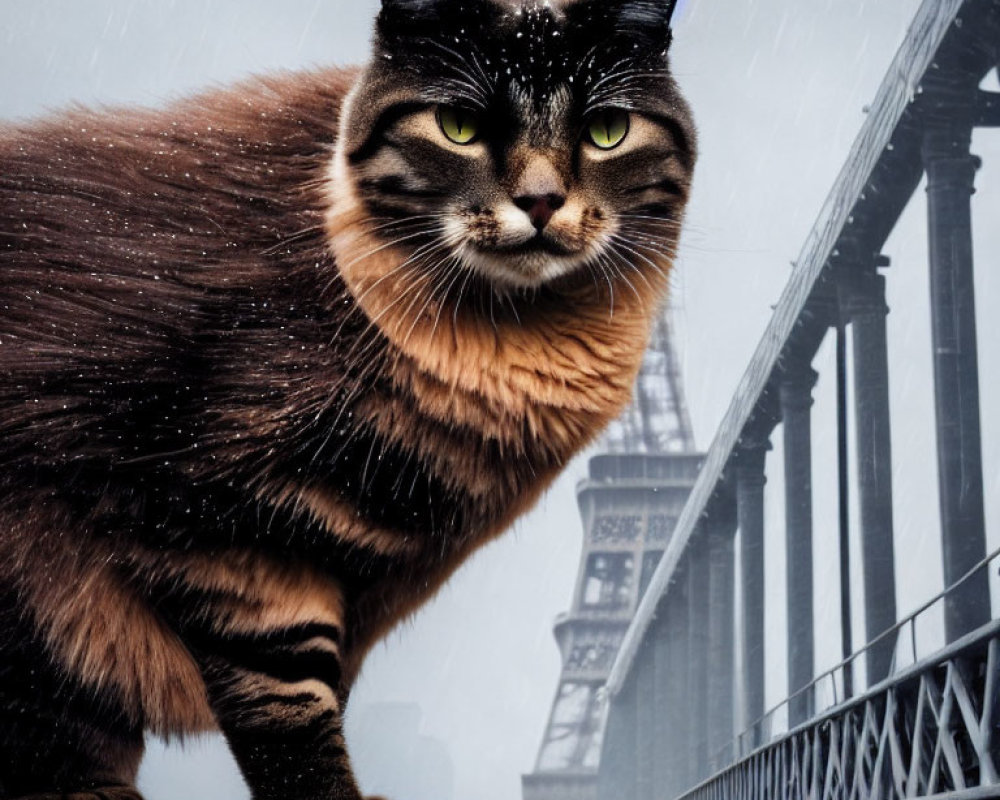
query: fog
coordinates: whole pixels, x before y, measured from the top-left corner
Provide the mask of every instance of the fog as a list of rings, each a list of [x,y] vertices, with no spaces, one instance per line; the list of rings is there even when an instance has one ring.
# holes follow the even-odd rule
[[[919,2],[908,0],[689,0],[677,18],[673,67],[699,122],[701,158],[671,298],[687,394],[699,447],[707,448],[804,241]],[[586,471],[583,457],[572,463],[538,507],[505,537],[476,556],[430,605],[375,650],[350,700],[348,732],[365,791],[391,793],[401,800],[514,800],[520,797],[520,773],[531,771],[561,667],[550,629],[555,616],[570,606],[582,536],[573,487]],[[87,0],[0,0],[0,118],[26,117],[75,102],[89,104],[158,103],[199,87],[224,83],[249,73],[364,60],[375,3],[371,0]],[[888,245],[891,396],[893,409],[898,606],[903,615],[941,588],[927,289],[925,212],[921,190]],[[984,158],[975,205],[977,280],[988,535],[991,549],[1000,544],[1000,417],[1000,320],[987,310],[1000,302],[1000,273],[989,268],[1000,252],[1000,135],[985,132],[976,136],[974,151]],[[817,669],[839,661],[839,600],[836,594],[836,500],[833,390],[827,379],[817,387],[816,517],[817,629],[831,632],[818,642]],[[247,793],[218,738],[171,745],[151,743],[140,786],[150,800],[243,799]],[[768,706],[784,696],[783,532],[776,516],[768,534]],[[780,435],[769,458],[768,509],[780,509]],[[925,633],[929,648],[939,635],[932,622]]]

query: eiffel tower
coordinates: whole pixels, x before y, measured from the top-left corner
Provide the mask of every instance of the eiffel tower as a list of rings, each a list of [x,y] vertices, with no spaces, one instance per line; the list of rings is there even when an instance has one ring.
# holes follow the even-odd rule
[[[668,321],[662,316],[656,325],[640,371],[632,404],[604,435],[600,453],[589,460],[589,476],[578,485],[577,496],[584,527],[583,552],[570,612],[559,616],[553,629],[562,655],[562,672],[533,773],[522,776],[523,800],[595,800],[606,713],[603,687],[638,603],[665,548],[701,465],[702,456],[694,451],[694,441]]]

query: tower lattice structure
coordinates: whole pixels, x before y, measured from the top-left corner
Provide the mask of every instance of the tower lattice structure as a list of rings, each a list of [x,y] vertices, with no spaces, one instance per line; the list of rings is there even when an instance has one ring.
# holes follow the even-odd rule
[[[557,619],[554,630],[562,658],[562,672],[533,772],[522,778],[523,800],[589,800],[595,798],[606,714],[603,688],[635,609],[667,544],[701,465],[702,456],[694,451],[694,440],[668,321],[663,316],[657,322],[639,374],[632,405],[607,429],[598,454],[590,459],[588,477],[577,485],[577,497],[584,528],[582,556],[570,611]]]

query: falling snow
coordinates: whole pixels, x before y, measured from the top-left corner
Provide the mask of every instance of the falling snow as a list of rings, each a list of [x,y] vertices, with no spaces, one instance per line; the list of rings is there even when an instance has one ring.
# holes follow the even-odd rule
[[[788,275],[794,258],[825,197],[919,0],[848,0],[810,4],[784,0],[689,0],[682,4],[671,55],[676,76],[700,123],[701,160],[671,299],[697,444],[707,447]],[[550,623],[569,606],[579,553],[580,524],[573,483],[586,473],[582,460],[574,464],[515,533],[482,552],[416,620],[377,649],[352,698],[352,731],[363,736],[367,711],[384,701],[406,704],[419,711],[413,738],[439,743],[448,754],[453,799],[518,800],[520,774],[531,770],[560,667]],[[320,63],[358,63],[366,57],[375,1],[300,0],[279,5],[261,0],[171,0],[159,3],[101,0],[53,7],[33,0],[7,0],[0,49],[0,118],[24,117],[72,102],[157,104],[184,91],[256,73]],[[936,489],[932,478],[907,466],[933,460],[933,408],[925,401],[930,383],[926,291],[918,267],[927,261],[922,207],[917,199],[885,248],[893,260],[889,301],[893,418],[907,420],[895,442],[898,543],[914,555],[898,578],[901,613],[919,603],[942,579],[922,566],[937,557]],[[247,794],[217,739],[184,747],[152,746],[141,776],[149,800],[210,796],[218,800],[243,800]],[[983,314],[980,323],[989,548],[1000,542],[1000,382],[999,315]],[[976,200],[977,254],[985,264],[1000,253],[1000,231],[982,210],[1000,207],[1000,144],[993,132],[975,139],[975,151],[985,159]],[[783,597],[774,594],[769,601],[768,699],[783,695]],[[561,35],[539,23],[519,33],[518,40],[533,38],[537,62],[517,65],[485,59],[486,68],[527,79],[533,69],[553,69],[541,45]],[[361,771],[373,790],[395,791],[399,778],[372,742],[357,741]],[[408,774],[401,800],[451,800],[432,779]],[[977,299],[983,309],[1000,304],[1000,281],[995,270],[978,271]],[[816,609],[819,623],[835,625],[837,601],[830,590]],[[777,508],[782,479],[776,470],[768,485],[768,509]],[[823,420],[833,412],[822,383],[813,416]],[[832,459],[833,440],[819,434],[816,463]],[[818,654],[820,667],[835,658],[836,643]],[[819,510],[834,502],[819,488],[815,499]],[[836,557],[825,551],[815,553],[819,564]],[[535,10],[532,19],[544,21],[549,11]],[[779,539],[766,543],[783,553]]]

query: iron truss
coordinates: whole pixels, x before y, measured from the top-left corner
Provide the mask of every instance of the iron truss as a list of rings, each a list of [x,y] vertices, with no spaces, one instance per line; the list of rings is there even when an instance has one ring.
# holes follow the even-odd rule
[[[962,800],[1000,796],[1000,622],[995,621],[928,660],[909,669],[860,698],[836,708],[765,747],[686,794],[682,800],[898,800],[945,795]]]

